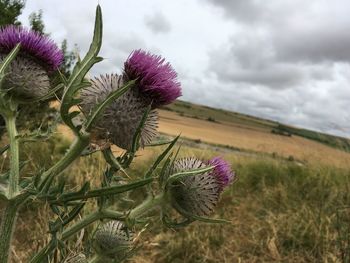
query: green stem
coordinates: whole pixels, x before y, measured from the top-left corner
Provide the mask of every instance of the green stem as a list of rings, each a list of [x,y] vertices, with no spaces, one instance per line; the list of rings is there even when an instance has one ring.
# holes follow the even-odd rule
[[[88,145],[89,143],[89,137],[87,135],[83,136],[77,137],[66,154],[54,165],[48,170],[43,173],[42,176],[43,180],[39,188],[41,188],[43,192],[46,192],[50,186],[51,183],[54,177],[60,173],[68,167],[81,153]]]
[[[16,122],[17,106],[15,103],[10,103],[6,112],[3,116],[5,120],[8,134],[10,142],[10,169],[9,180],[8,197],[9,201],[7,202],[5,207],[1,218],[0,233],[0,263],[7,263],[9,260],[11,242],[14,229],[16,224],[17,214],[18,209],[20,205],[23,200],[16,198],[19,193],[19,142],[17,136]]]
[[[19,207],[20,204],[16,201],[9,201],[6,205],[6,206],[1,217],[0,236],[0,263],[6,263],[9,261],[10,249],[11,242],[12,236],[14,230],[17,217],[17,211]]]
[[[147,198],[144,202],[135,208],[131,210],[131,211],[128,216],[129,219],[136,219],[140,216],[150,211],[156,207],[162,204],[164,200],[164,194],[160,194],[156,196],[155,197],[151,196]]]
[[[98,212],[94,212],[84,218],[80,221],[69,228],[67,230],[63,231],[61,239],[63,241],[67,240],[69,237],[78,232],[92,223],[102,218],[102,213],[101,215],[100,211],[96,211]]]
[[[8,197],[11,199],[17,195],[19,191],[19,141],[17,137],[16,120],[16,112],[12,112],[5,116],[5,118],[7,131],[9,136],[10,144],[10,169]]]

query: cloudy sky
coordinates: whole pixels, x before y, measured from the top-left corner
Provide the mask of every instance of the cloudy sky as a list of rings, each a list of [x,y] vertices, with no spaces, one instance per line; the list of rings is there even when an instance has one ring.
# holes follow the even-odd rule
[[[350,137],[350,18],[349,14],[350,2],[346,0],[268,0],[178,0],[174,1],[150,0],[100,0],[104,22],[104,35],[101,55],[106,59],[94,67],[92,74],[120,72],[124,61],[132,50],[142,48],[161,55],[170,61],[179,74],[183,89],[183,100],[241,112],[338,135]],[[98,0],[27,0],[26,7],[20,19],[26,23],[30,13],[42,9],[47,32],[58,42],[66,38],[71,45],[77,44],[82,55],[87,51],[92,35],[95,10]]]

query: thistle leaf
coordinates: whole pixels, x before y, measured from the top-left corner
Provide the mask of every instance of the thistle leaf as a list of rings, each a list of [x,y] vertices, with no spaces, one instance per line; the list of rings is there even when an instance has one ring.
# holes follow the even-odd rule
[[[0,155],[1,155],[9,149],[10,145],[8,144],[6,145],[0,149]]]
[[[149,114],[151,110],[151,105],[149,105],[146,110],[144,114],[143,115],[141,120],[133,137],[132,148],[132,152],[134,153],[138,150],[139,146],[140,136],[141,138],[141,133],[146,121]]]
[[[2,82],[4,75],[5,77],[6,70],[13,60],[14,60],[20,49],[20,44],[17,44],[12,50],[5,58],[0,64],[0,83]]]
[[[157,141],[159,142],[155,142],[150,144],[145,145],[145,147],[153,147],[165,145],[169,144],[173,141]]]
[[[211,218],[195,215],[192,214],[183,209],[179,206],[176,206],[176,208],[181,214],[186,216],[188,218],[194,220],[192,221],[196,220],[207,223],[223,224],[223,223],[227,224],[231,224],[231,222],[227,220],[223,219],[217,219]]]
[[[114,171],[119,171],[119,170],[123,172],[129,179],[130,177],[124,169],[124,168],[121,162],[116,158],[111,150],[111,148],[106,148],[108,149],[104,149],[102,152],[105,159],[108,164],[116,170]]]
[[[85,85],[86,81],[84,81],[85,76],[94,64],[100,62],[101,58],[97,56],[100,50],[102,42],[102,32],[103,28],[102,21],[102,15],[100,6],[98,4],[96,11],[96,15],[94,33],[93,39],[88,52],[81,62],[77,63],[73,69],[72,73],[69,79],[64,93],[62,98],[61,111],[60,109],[62,119],[73,131],[78,132],[75,127],[69,115],[70,108],[74,105],[73,98],[77,91]]]
[[[184,177],[191,176],[204,173],[210,171],[215,168],[212,166],[207,166],[209,167],[200,168],[187,171],[180,172],[172,175],[167,179],[166,185],[172,184],[174,182],[179,180]]]
[[[173,153],[171,153],[166,160],[163,166],[158,179],[159,183],[159,185],[163,190],[164,186],[164,183],[167,176],[167,172],[169,168],[170,170],[170,165],[172,154]]]
[[[125,168],[129,167],[134,158],[135,154],[139,147],[139,143],[142,130],[149,114],[151,110],[151,104],[146,110],[142,117],[142,118],[133,136],[132,146],[131,149],[124,154],[121,159],[122,159],[122,163],[124,168]]]
[[[180,136],[180,135],[176,137],[167,148],[163,151],[161,155],[159,155],[159,156],[151,167],[147,172],[145,175],[145,178],[147,178],[151,177],[154,171],[158,166],[160,163],[166,156],[171,150],[173,148]]]
[[[153,181],[153,178],[146,178],[148,179],[137,180],[139,181],[132,182],[128,184],[114,186],[101,188],[88,191],[85,192],[81,190],[77,192],[69,193],[62,194],[61,196],[56,199],[49,200],[50,203],[55,204],[60,204],[71,201],[80,200],[85,200],[85,199],[98,197],[109,196],[122,193],[141,187],[150,183]]]

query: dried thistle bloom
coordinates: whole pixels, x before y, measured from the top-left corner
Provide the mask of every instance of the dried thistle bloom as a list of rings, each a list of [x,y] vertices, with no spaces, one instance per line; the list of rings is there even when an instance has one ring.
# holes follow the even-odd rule
[[[111,221],[100,226],[96,232],[95,237],[95,242],[97,253],[103,256],[115,259],[119,259],[124,258],[132,246],[133,240],[133,232],[128,229],[123,222],[115,220],[116,221]]]
[[[133,137],[141,121],[144,114],[151,103],[151,99],[143,96],[137,88],[133,87],[108,106],[101,115],[96,123],[92,133],[92,142],[103,148],[111,143],[116,145],[121,148],[126,149],[130,149],[132,145]],[[89,114],[97,104],[105,100],[110,93],[122,87],[124,83],[123,77],[115,74],[98,77],[91,81],[91,86],[83,90],[80,96],[82,100],[81,107],[84,114]],[[157,127],[158,113],[153,109],[148,116],[141,132],[140,143],[142,147],[150,142],[157,134]]]
[[[9,67],[8,75],[4,78],[3,89],[9,90],[21,99],[32,98],[39,98],[47,94],[50,88],[50,82],[48,74],[53,71],[58,69],[63,60],[63,52],[58,48],[54,42],[45,36],[41,35],[36,32],[27,30],[21,27],[10,25],[5,27],[0,28],[0,62],[2,62],[8,53],[19,43],[21,45],[19,53]]]
[[[137,86],[141,93],[152,100],[152,106],[156,107],[168,104],[172,102],[181,95],[181,86],[177,79],[177,74],[176,72],[169,63],[165,63],[165,59],[159,56],[140,50],[135,50],[130,55],[124,65],[124,76],[126,80],[130,80],[137,79]]]
[[[218,202],[220,195],[225,187],[231,183],[234,177],[234,173],[232,172],[228,163],[219,157],[214,158],[206,162],[200,160],[193,157],[189,158],[185,158],[175,161],[171,171],[172,174],[195,169],[207,167],[209,165],[214,166],[214,169],[208,172],[192,176],[185,177],[171,184],[168,188],[172,204],[175,209],[184,216],[192,215],[197,216],[207,216],[212,213]]]
[[[88,261],[86,257],[83,253],[78,253],[80,254],[74,254],[65,259],[66,260],[62,263],[88,263]]]

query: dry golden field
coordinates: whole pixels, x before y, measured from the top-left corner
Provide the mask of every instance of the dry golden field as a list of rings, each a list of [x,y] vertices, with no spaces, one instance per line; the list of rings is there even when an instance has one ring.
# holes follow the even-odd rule
[[[217,145],[228,146],[241,149],[243,151],[251,151],[261,153],[277,154],[279,156],[294,159],[302,163],[316,165],[320,164],[328,166],[333,166],[341,168],[350,168],[350,153],[298,136],[294,135],[290,137],[280,135],[272,134],[268,129],[257,126],[246,125],[229,122],[212,122],[205,120],[182,116],[175,112],[164,110],[159,110],[159,130],[161,133],[175,136],[181,134],[181,137]],[[64,126],[60,126],[58,132],[63,134],[69,138],[72,136],[69,129]]]
[[[311,140],[297,136],[290,137],[273,134],[265,129],[257,127],[247,127],[227,122],[223,122],[217,123],[204,120],[181,116],[175,112],[167,111],[160,111],[160,122],[159,127],[160,132],[172,135],[176,135],[180,134],[184,137],[192,139],[199,139],[204,142],[222,145],[226,145],[239,148],[243,150],[250,150],[263,153],[275,153],[284,157],[292,156],[297,160],[314,164],[332,165],[344,168],[350,168],[350,154],[345,152]]]

